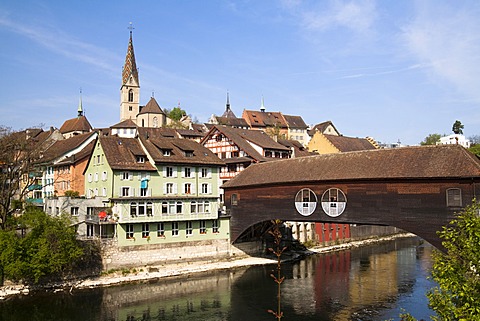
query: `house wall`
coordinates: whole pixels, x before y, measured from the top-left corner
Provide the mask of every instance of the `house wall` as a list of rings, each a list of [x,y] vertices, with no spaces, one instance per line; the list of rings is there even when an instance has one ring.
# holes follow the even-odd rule
[[[312,152],[317,152],[320,154],[338,153],[339,151],[322,133],[318,132],[316,132],[308,144],[308,150]]]
[[[114,196],[112,182],[113,173],[105,157],[102,146],[98,142],[94,148],[94,149],[84,176],[84,195],[88,198],[96,197],[97,196],[106,198]]]

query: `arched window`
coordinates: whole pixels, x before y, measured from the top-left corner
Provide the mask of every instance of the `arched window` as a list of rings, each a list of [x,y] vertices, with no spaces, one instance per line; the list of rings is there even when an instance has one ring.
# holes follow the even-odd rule
[[[461,189],[457,188],[450,188],[446,190],[446,197],[447,207],[460,207],[462,206],[462,202]]]
[[[130,203],[130,215],[133,217],[137,215],[137,204],[135,202],[131,202],[133,203]]]
[[[153,127],[158,127],[158,118],[155,116],[153,119]]]
[[[133,102],[134,100],[134,94],[132,89],[130,89],[128,93],[128,102]]]

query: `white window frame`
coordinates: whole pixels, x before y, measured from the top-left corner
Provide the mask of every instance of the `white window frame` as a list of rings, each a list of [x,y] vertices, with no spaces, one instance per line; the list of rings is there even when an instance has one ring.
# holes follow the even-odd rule
[[[126,234],[126,239],[133,239],[134,237],[134,225],[132,224],[126,224],[125,230]]]
[[[71,207],[70,212],[71,210],[71,215],[74,216],[79,216],[79,207]]]
[[[177,222],[172,222],[171,225],[171,229],[172,237],[178,237],[179,235],[179,223]]]
[[[206,220],[200,220],[199,223],[199,233],[202,235],[207,234]]]
[[[193,230],[192,221],[186,221],[186,234],[187,236],[192,235],[193,235]]]

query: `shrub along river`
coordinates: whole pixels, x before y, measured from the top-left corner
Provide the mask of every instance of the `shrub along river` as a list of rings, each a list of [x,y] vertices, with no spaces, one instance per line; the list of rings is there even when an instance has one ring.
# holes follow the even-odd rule
[[[416,238],[408,238],[331,253],[312,255],[302,261],[282,264],[282,273],[286,278],[282,285],[281,300],[284,316],[281,320],[363,320],[398,320],[403,308],[418,319],[428,320],[431,313],[425,293],[436,284],[427,278],[430,271],[432,246]],[[92,321],[176,320],[181,321],[196,320],[249,320],[259,321],[276,319],[267,310],[276,308],[276,285],[270,275],[275,269],[276,265],[267,265],[198,274],[188,277],[169,279],[152,282],[86,290],[76,290],[71,293],[42,293],[21,297],[16,297],[0,303],[0,320],[17,321],[73,320]]]

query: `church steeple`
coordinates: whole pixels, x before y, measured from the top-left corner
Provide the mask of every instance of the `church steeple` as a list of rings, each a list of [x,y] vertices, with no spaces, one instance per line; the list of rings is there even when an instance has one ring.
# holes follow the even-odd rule
[[[80,88],[80,94],[79,103],[77,111],[78,113],[78,117],[79,117],[83,116],[83,112],[82,99],[82,91]]]
[[[140,110],[139,101],[139,97],[140,89],[138,72],[134,52],[132,33],[133,27],[131,22],[129,27],[130,31],[130,37],[124,66],[122,72],[121,102],[120,109],[120,121],[131,119],[135,122],[136,121],[136,117]]]

